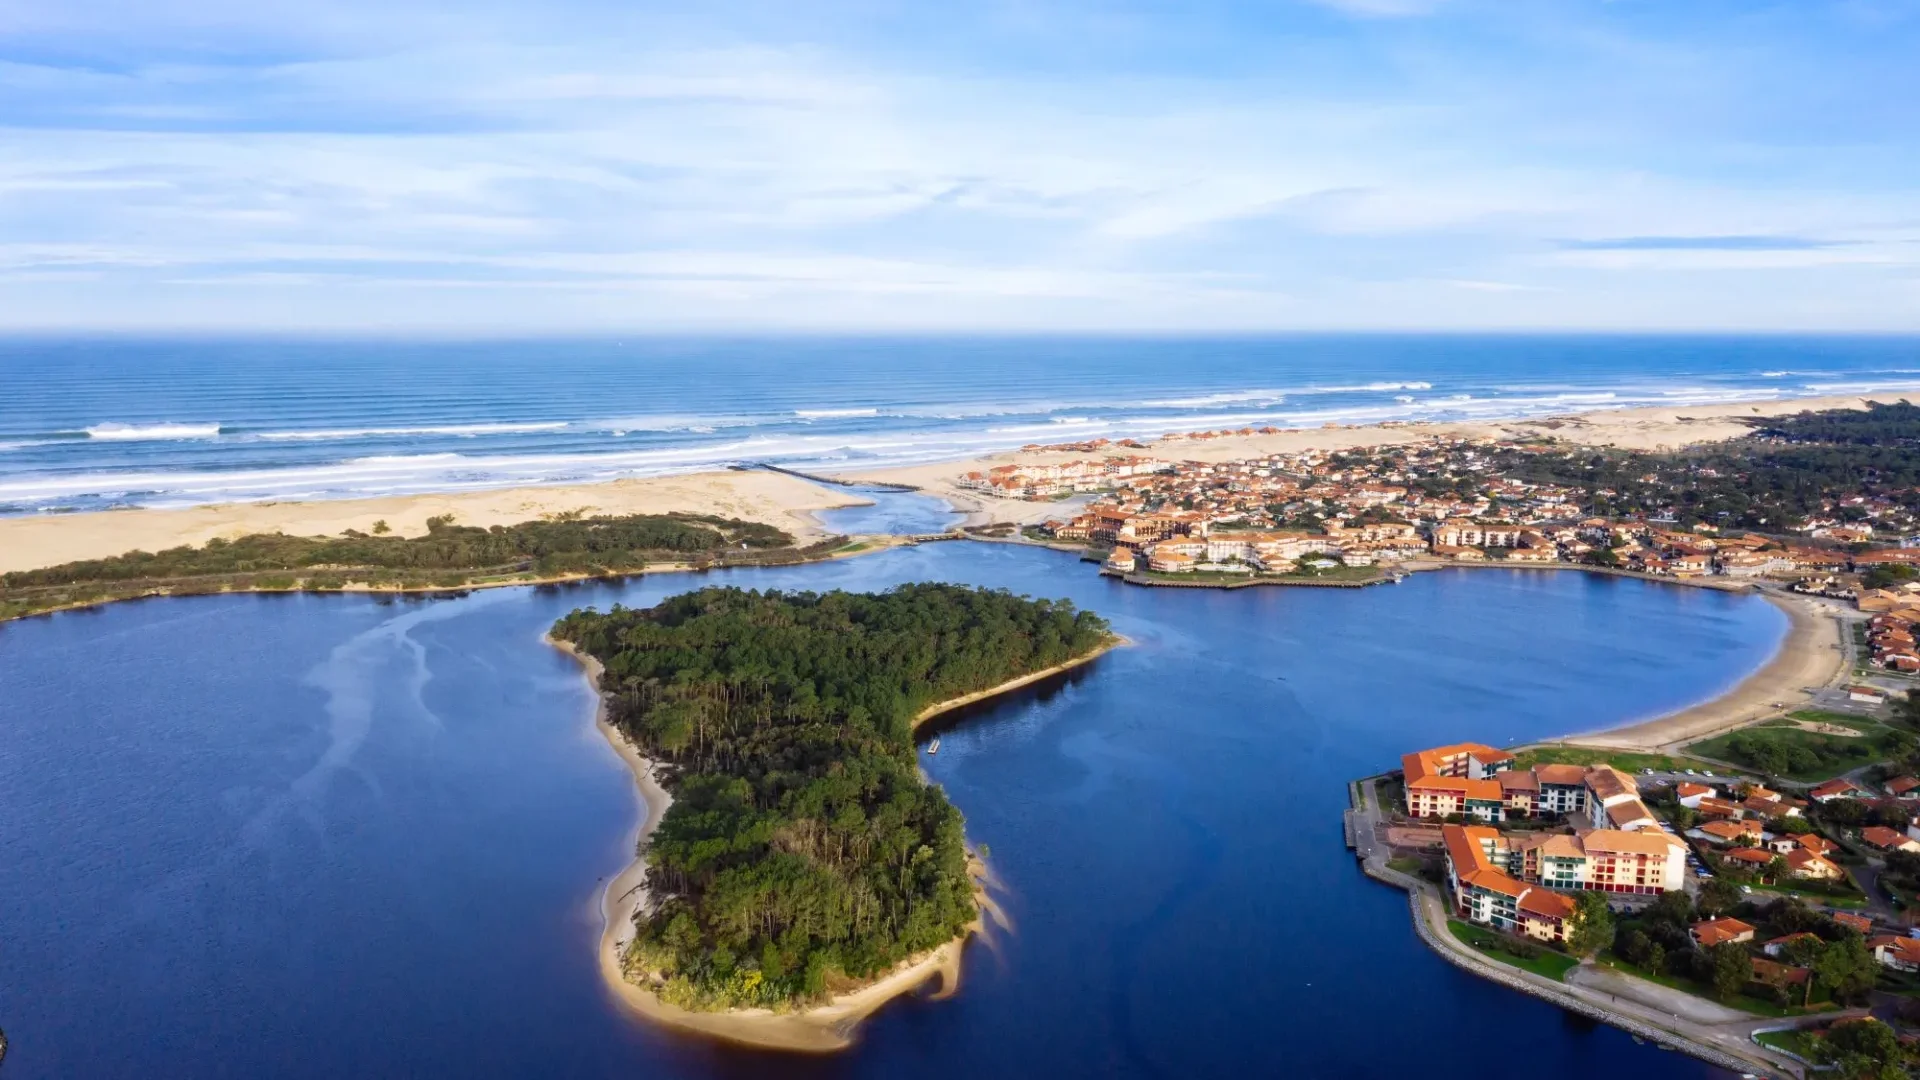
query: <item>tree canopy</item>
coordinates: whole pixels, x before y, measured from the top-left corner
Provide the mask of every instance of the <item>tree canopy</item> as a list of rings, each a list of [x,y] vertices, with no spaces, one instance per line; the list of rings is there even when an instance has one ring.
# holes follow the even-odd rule
[[[918,583],[880,594],[752,592],[729,588],[703,589],[644,610],[576,611],[559,622],[552,633],[601,661],[610,718],[644,753],[671,766],[666,781],[675,798],[646,850],[652,910],[640,920],[626,963],[629,975],[651,981],[664,999],[684,1007],[781,1006],[817,999],[843,979],[862,980],[958,936],[977,913],[966,871],[961,818],[939,789],[920,782],[912,742],[913,720],[927,707],[1086,655],[1112,640],[1105,621],[1064,601],[1034,601],[1001,591]]]
[[[391,536],[380,521],[372,534],[350,531],[336,537],[257,534],[152,552],[143,551],[0,575],[0,620],[62,607],[164,592],[174,595],[253,589],[340,589],[350,581],[397,588],[457,588],[485,575],[609,575],[635,572],[656,561],[688,562],[698,565],[794,561],[823,552],[823,548],[795,549],[791,535],[770,525],[705,515],[674,514],[591,517],[571,515],[486,528],[455,525],[451,516],[430,518],[425,536]]]

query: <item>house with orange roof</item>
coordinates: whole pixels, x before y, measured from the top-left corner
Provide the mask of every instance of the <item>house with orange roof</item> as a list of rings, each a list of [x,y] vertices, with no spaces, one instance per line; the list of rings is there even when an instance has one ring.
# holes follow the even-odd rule
[[[1727,851],[1723,857],[1728,861],[1743,865],[1752,869],[1762,869],[1771,864],[1776,855],[1763,849],[1743,847]]]
[[[1864,798],[1870,793],[1853,781],[1843,778],[1839,778],[1819,785],[1810,790],[1809,795],[1814,801],[1825,803],[1840,798]]]
[[[1703,797],[1714,797],[1719,794],[1717,788],[1684,780],[1675,785],[1674,794],[1680,805],[1690,808],[1696,808]]]
[[[1700,949],[1709,949],[1721,944],[1752,942],[1757,928],[1738,919],[1727,917],[1721,917],[1697,923],[1690,928],[1689,936]]]
[[[1875,825],[1866,827],[1861,830],[1862,841],[1873,847],[1887,851],[1897,851],[1920,852],[1920,843],[1903,833],[1887,827]]]
[[[1834,921],[1865,936],[1871,934],[1872,928],[1871,918],[1851,913],[1835,912],[1830,916]]]
[[[1796,942],[1820,943],[1822,939],[1815,933],[1803,931],[1779,937],[1769,940],[1762,945],[1762,952],[1769,957],[1778,957],[1791,945]]]
[[[1726,800],[1712,797],[1702,797],[1697,803],[1695,808],[1701,816],[1731,819],[1737,819],[1745,816],[1747,812],[1744,807]]]
[[[1890,969],[1905,972],[1920,972],[1920,939],[1891,935],[1868,938],[1867,945],[1877,962]]]
[[[1920,779],[1910,775],[1904,775],[1890,780],[1883,786],[1890,796],[1903,801],[1920,798]]]
[[[1690,832],[1702,835],[1714,843],[1720,845],[1758,843],[1763,835],[1756,823],[1716,820],[1703,823]]]
[[[1796,848],[1783,856],[1792,876],[1803,879],[1826,881],[1837,881],[1846,879],[1846,873],[1841,867],[1824,857],[1802,848]]]

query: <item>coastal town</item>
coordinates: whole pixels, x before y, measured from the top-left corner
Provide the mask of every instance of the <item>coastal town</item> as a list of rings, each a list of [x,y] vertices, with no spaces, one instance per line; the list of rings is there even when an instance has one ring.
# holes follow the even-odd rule
[[[1659,766],[1625,767],[1652,759],[1552,746],[1509,749],[1464,742],[1406,753],[1395,772],[1356,783],[1348,837],[1368,874],[1409,890],[1420,936],[1450,961],[1524,991],[1650,1035],[1744,1072],[1759,1064],[1786,1072],[1822,1059],[1822,1047],[1857,1036],[1853,1024],[1886,1024],[1901,1041],[1920,1038],[1920,783],[1913,753],[1816,782],[1766,778],[1681,756]],[[1883,698],[1859,703],[1861,713],[1896,722]]]
[[[1584,453],[1564,446],[1493,437],[1435,438],[1381,447],[1293,451],[1216,462],[1166,456],[1182,447],[1261,436],[1270,428],[1165,435],[1154,443],[1105,440],[1029,447],[1020,461],[970,471],[957,479],[958,488],[991,498],[1070,506],[1025,530],[1027,539],[1079,547],[1100,560],[1103,572],[1140,585],[1371,584],[1397,581],[1409,571],[1458,566],[1572,567],[1722,588],[1760,587],[1842,602],[1859,612],[1857,650],[1863,671],[1920,676],[1920,488],[1823,483],[1812,505],[1791,507],[1712,488],[1733,479],[1717,464],[1609,460],[1610,481],[1559,482]],[[1749,441],[1773,446],[1794,437],[1785,427]],[[1901,406],[1900,424],[1920,424]],[[1623,466],[1646,470],[1622,479]]]

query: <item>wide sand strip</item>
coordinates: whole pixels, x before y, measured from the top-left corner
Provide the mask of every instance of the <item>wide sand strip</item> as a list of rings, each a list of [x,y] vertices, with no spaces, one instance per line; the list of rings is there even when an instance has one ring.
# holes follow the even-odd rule
[[[1166,460],[1220,462],[1268,455],[1407,444],[1435,438],[1491,438],[1516,441],[1542,441],[1640,451],[1657,451],[1730,440],[1752,433],[1751,420],[1812,410],[1863,409],[1870,402],[1889,403],[1920,394],[1891,393],[1864,397],[1819,397],[1755,403],[1618,409],[1525,419],[1443,423],[1407,422],[1285,430],[1277,434],[1141,440],[1152,444],[1144,450],[1109,445],[1101,451],[1011,451],[964,461],[926,464],[894,469],[841,472],[844,478],[908,484],[942,497],[970,515],[969,526],[1001,521],[1029,524],[1071,514],[1071,504],[1003,499],[960,488],[955,482],[963,473],[1016,463],[1056,463],[1079,459],[1139,454]]]
[[[1774,656],[1755,673],[1717,698],[1663,717],[1564,740],[1577,745],[1650,751],[1673,751],[1682,743],[1698,740],[1807,704],[1809,690],[1831,686],[1847,672],[1847,654],[1842,644],[1845,623],[1838,617],[1842,609],[1815,599],[1768,593],[1766,597],[1788,615],[1791,626]]]
[[[45,567],[73,561],[111,557],[137,550],[156,551],[261,533],[334,537],[349,529],[371,533],[378,521],[400,536],[425,535],[429,518],[451,514],[456,524],[483,527],[515,524],[563,514],[610,515],[685,513],[706,514],[770,524],[795,534],[804,543],[826,533],[811,511],[866,504],[870,501],[855,494],[770,471],[730,471],[679,476],[629,479],[593,484],[330,501],[237,503],[177,509],[139,509],[0,517],[0,573]]]
[[[556,514],[708,513],[777,525],[807,540],[825,534],[811,511],[864,504],[870,500],[788,475],[761,471],[728,471],[590,484],[330,501],[237,503],[169,510],[145,509],[0,517],[0,573],[226,539],[257,533],[331,537],[351,528],[369,533],[382,520],[399,536],[422,535],[428,518],[451,513],[458,524],[485,526],[512,524]],[[990,498],[956,486],[959,475],[995,465],[1141,453],[1170,460],[1221,461],[1267,454],[1409,443],[1436,437],[1498,438],[1649,450],[1723,441],[1749,433],[1748,419],[1815,410],[1864,407],[1870,401],[1900,401],[1902,394],[1869,397],[1829,397],[1758,403],[1610,410],[1522,420],[1445,423],[1406,422],[1291,430],[1272,435],[1160,440],[1143,452],[1112,446],[1101,452],[1010,452],[983,458],[846,474],[853,478],[912,484],[970,514],[969,526],[996,522],[1033,523],[1070,513],[1074,504]]]

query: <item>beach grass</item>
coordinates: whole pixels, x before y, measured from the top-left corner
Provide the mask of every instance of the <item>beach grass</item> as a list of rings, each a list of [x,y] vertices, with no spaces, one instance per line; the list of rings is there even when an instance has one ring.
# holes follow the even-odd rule
[[[1705,763],[1685,756],[1555,745],[1526,750],[1516,755],[1515,768],[1525,770],[1540,764],[1565,764],[1582,766],[1609,765],[1629,773],[1637,773],[1645,768],[1659,772],[1679,772],[1689,768],[1701,768]]]
[[[1803,709],[1759,724],[1691,744],[1688,749],[1694,753],[1803,782],[1823,781],[1888,757],[1887,739],[1891,729],[1875,720],[1854,715]],[[1860,733],[1853,735],[1827,733],[1800,727],[1801,723],[1825,724]]]
[[[1492,959],[1555,981],[1564,981],[1566,973],[1579,964],[1576,958],[1541,947],[1539,955],[1532,957],[1520,957],[1502,947],[1506,939],[1495,932],[1455,919],[1448,919],[1448,928],[1456,939]]]

